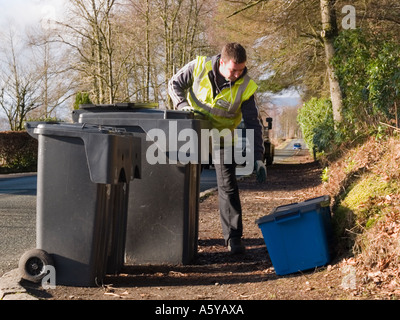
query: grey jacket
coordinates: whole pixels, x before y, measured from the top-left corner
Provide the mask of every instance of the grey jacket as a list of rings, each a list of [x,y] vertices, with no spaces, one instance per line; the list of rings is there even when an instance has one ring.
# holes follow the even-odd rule
[[[186,65],[173,76],[169,82],[168,87],[168,92],[175,108],[179,110],[186,106],[190,106],[186,98],[188,89],[193,85],[193,74],[196,61],[195,59]],[[262,134],[263,136],[263,128],[259,116],[258,108],[256,105],[254,95],[242,103],[241,112],[242,110],[242,117],[247,129],[254,129],[254,160],[263,160],[264,148]],[[213,86],[214,96],[216,95],[218,91],[230,86],[230,82],[226,81],[218,86],[217,81],[217,77],[220,55],[217,55],[212,57],[213,70],[208,75]],[[247,67],[241,76],[242,78],[247,72]]]

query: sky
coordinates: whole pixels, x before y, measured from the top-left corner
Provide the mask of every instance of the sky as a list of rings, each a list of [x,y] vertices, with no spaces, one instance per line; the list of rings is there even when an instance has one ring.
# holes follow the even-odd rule
[[[2,32],[6,33],[10,30],[16,31],[22,34],[27,30],[34,25],[37,26],[41,23],[44,28],[49,26],[48,19],[61,20],[63,12],[63,4],[66,0],[0,0],[0,35]],[[8,125],[2,110],[0,110],[0,131],[4,130],[8,130]]]
[[[45,24],[47,19],[54,19],[58,17],[62,14],[62,4],[64,0],[0,0],[0,27],[4,29],[7,25],[12,25],[23,29],[34,23],[38,23],[42,20]]]
[[[269,96],[270,100],[271,103],[277,106],[288,107],[296,107],[300,105],[301,105],[302,101],[298,92],[294,90],[283,90],[282,92],[275,94],[266,94],[264,95]]]

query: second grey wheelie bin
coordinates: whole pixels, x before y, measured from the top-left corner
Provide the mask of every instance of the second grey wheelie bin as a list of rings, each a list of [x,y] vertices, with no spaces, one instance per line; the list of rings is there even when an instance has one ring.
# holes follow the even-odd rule
[[[37,248],[49,254],[53,261],[56,272],[56,285],[91,286],[101,284],[106,273],[118,273],[123,264],[128,199],[129,195],[129,182],[135,178],[140,177],[140,162],[141,140],[119,130],[89,125],[65,124],[26,123],[27,131],[39,141],[37,191],[37,221],[36,232]],[[40,263],[28,254],[24,271],[40,274]]]
[[[127,225],[125,265],[156,264],[187,264],[192,263],[197,254],[199,191],[200,169],[200,160],[208,160],[208,154],[203,154],[200,139],[202,129],[210,129],[208,121],[194,119],[193,115],[188,112],[147,108],[130,103],[113,105],[82,105],[79,110],[74,111],[72,117],[74,122],[113,126],[127,130],[142,139],[142,150],[141,154],[142,176],[140,180],[131,181]],[[182,146],[190,144],[180,133],[191,133],[198,138],[198,144],[194,143],[190,151],[195,153],[198,157],[198,163],[191,162],[185,163],[176,159],[180,151],[187,150]],[[161,146],[158,151],[163,153],[165,162],[150,163],[148,156],[153,154],[154,149],[157,145]],[[153,138],[150,133],[154,130],[161,132],[161,137]],[[163,134],[166,141],[155,141],[163,138]]]

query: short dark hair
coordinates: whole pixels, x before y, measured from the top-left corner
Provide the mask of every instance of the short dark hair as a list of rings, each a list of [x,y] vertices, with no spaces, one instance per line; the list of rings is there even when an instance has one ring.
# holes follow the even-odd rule
[[[221,53],[221,57],[224,62],[227,62],[231,60],[235,63],[238,64],[243,63],[247,61],[247,58],[246,51],[243,46],[238,43],[227,43],[222,49]]]

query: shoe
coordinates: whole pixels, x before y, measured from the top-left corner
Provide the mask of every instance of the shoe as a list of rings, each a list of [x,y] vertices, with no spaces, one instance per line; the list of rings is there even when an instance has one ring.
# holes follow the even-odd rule
[[[228,240],[228,249],[230,253],[235,254],[240,254],[245,252],[245,247],[242,242],[241,238],[232,238]]]

